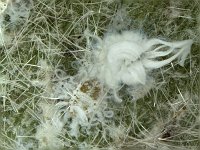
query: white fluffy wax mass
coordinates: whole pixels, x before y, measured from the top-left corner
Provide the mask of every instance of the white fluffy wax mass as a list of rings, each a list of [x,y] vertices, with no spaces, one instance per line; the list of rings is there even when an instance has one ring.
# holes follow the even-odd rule
[[[93,55],[91,55],[93,61],[89,71],[89,75],[99,79],[101,82],[111,89],[117,90],[120,84],[124,84],[134,86],[139,84],[144,85],[146,84],[146,80],[148,75],[148,71],[151,71],[152,69],[156,69],[168,64],[177,58],[179,64],[183,66],[185,60],[187,56],[190,51],[193,40],[187,40],[175,42],[168,42],[158,39],[148,39],[144,36],[138,33],[130,31],[124,31],[121,33],[110,33],[105,36],[102,40],[98,37],[95,37],[98,41],[96,45],[92,50]]]

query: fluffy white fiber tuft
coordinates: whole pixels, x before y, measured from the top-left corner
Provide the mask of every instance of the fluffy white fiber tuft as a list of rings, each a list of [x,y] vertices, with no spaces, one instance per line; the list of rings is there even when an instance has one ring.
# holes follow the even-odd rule
[[[162,40],[158,39],[148,39],[144,36],[138,33],[130,31],[124,31],[121,33],[110,33],[105,36],[102,41],[99,37],[94,37],[99,41],[93,49],[91,57],[95,57],[91,59],[94,60],[89,68],[89,76],[96,77],[104,84],[109,88],[115,91],[120,88],[120,84],[124,84],[132,86],[143,85],[147,84],[147,80],[148,72],[154,69],[159,68],[168,64],[177,58],[178,58],[178,62],[182,67],[187,56],[190,51],[191,46],[193,42],[192,40],[188,40],[175,42],[166,42]],[[91,36],[90,34],[86,34],[86,36]]]

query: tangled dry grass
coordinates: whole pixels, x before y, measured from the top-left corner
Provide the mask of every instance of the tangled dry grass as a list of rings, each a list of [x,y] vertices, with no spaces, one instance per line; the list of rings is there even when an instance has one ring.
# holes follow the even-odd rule
[[[8,9],[1,9],[0,20],[1,25],[0,36],[0,136],[0,148],[3,150],[17,150],[56,149],[60,150],[65,149],[121,149],[172,150],[170,149],[179,150],[197,150],[200,144],[199,140],[200,134],[199,98],[200,76],[199,70],[200,60],[200,8],[200,4],[198,0],[166,0],[162,1],[158,0],[136,0],[132,1],[128,0],[103,0],[99,1],[91,0],[37,0],[33,1],[17,0],[8,0],[8,6],[3,5],[5,1],[0,4]],[[55,94],[55,89],[64,89],[65,84],[57,86],[60,81],[67,80],[69,76],[74,76],[79,72],[78,68],[83,64],[81,60],[90,49],[87,47],[88,43],[84,33],[87,28],[94,36],[103,37],[106,32],[129,30],[138,31],[146,35],[150,38],[154,37],[169,41],[175,41],[189,39],[194,41],[189,57],[187,57],[184,68],[180,66],[175,62],[151,73],[155,80],[145,87],[140,87],[133,90],[138,95],[138,101],[133,101],[131,97],[127,94],[126,87],[120,88],[119,94],[124,100],[120,105],[110,100],[104,105],[108,110],[105,111],[111,113],[112,119],[108,119],[90,130],[91,134],[85,135],[84,125],[79,122],[80,136],[77,137],[69,131],[70,125],[59,123],[62,121],[56,119],[61,118],[66,110],[73,116],[75,112],[79,114],[80,110],[74,111],[68,109],[68,105],[64,105],[66,97],[55,98],[51,94]],[[80,85],[80,89],[82,93],[90,92],[90,98],[95,99],[101,94],[99,89],[101,88],[96,81],[88,81]],[[89,104],[83,107],[88,108],[101,105],[102,102],[92,102],[92,107]],[[63,105],[59,105],[59,116],[57,110],[53,107],[58,103]],[[76,84],[70,82],[70,86],[66,89],[73,89]],[[60,92],[56,94],[60,97],[64,93]],[[80,95],[76,94],[76,99],[79,99]],[[67,122],[72,121],[69,116]],[[99,109],[104,111],[102,105]],[[73,104],[78,103],[74,99]],[[91,85],[90,90],[88,85]],[[45,130],[41,127],[46,127]]]

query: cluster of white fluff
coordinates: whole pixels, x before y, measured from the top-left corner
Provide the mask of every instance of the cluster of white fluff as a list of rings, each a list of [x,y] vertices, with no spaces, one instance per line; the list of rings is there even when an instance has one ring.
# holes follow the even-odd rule
[[[41,122],[37,129],[37,131],[35,137],[39,142],[39,144],[38,148],[41,149],[47,148],[50,149],[54,149],[61,148],[64,146],[62,140],[58,138],[60,137],[58,136],[62,136],[62,131],[64,124],[60,118],[60,113],[53,104],[41,102],[40,105],[42,113],[39,115],[40,121]]]
[[[2,14],[5,10],[7,7],[7,1],[0,1],[0,14]]]
[[[60,78],[56,78],[51,88],[51,93],[45,95],[50,97],[48,103],[44,102],[40,103],[41,112],[42,113],[38,115],[41,123],[38,127],[35,137],[39,142],[39,148],[41,149],[47,147],[52,149],[59,146],[60,148],[64,146],[62,140],[63,134],[67,134],[69,138],[70,137],[74,137],[77,139],[82,135],[93,136],[97,136],[99,133],[99,126],[107,126],[108,129],[104,131],[105,136],[106,138],[106,134],[113,135],[112,130],[113,130],[112,126],[118,128],[115,124],[109,125],[109,121],[114,115],[113,111],[109,109],[107,101],[102,101],[103,97],[99,95],[100,89],[99,85],[94,81],[89,81],[84,83],[76,81],[76,77],[70,76],[66,76],[65,78],[61,78],[61,71],[59,77]],[[121,136],[121,131],[118,136]],[[73,143],[72,141],[68,146]],[[95,84],[96,86],[96,92],[95,89]],[[70,138],[69,141],[73,139]],[[109,138],[115,138],[114,137]]]
[[[9,23],[7,24],[9,25],[15,26],[18,25],[20,23],[24,23],[24,21],[26,21],[30,15],[30,11],[32,4],[32,0],[7,0],[5,4],[4,5],[4,10],[1,15],[2,15],[3,18],[4,16],[4,21]]]
[[[193,42],[192,40],[187,40],[175,42],[168,42],[158,39],[148,39],[144,36],[138,33],[131,31],[124,31],[121,33],[112,33],[106,34],[103,40],[96,36],[90,34],[86,31],[86,36],[90,39],[89,37],[96,39],[96,43],[92,45],[92,50],[90,56],[91,63],[88,67],[88,75],[92,78],[96,78],[102,83],[114,91],[114,95],[117,96],[116,91],[123,85],[125,84],[129,86],[146,85],[147,83],[148,72],[161,67],[168,64],[177,58],[179,64],[183,66],[185,60],[187,56],[190,51],[191,46]],[[120,98],[116,97],[116,99],[121,101]],[[92,44],[89,40],[87,44]]]
[[[15,28],[25,23],[30,15],[30,12],[32,4],[32,0],[6,0],[4,1],[0,1],[0,45],[4,45],[5,44],[10,43],[11,39],[13,39],[13,35],[11,35],[15,33],[6,33],[7,28],[8,29],[12,32],[15,32],[13,31],[17,29]]]

